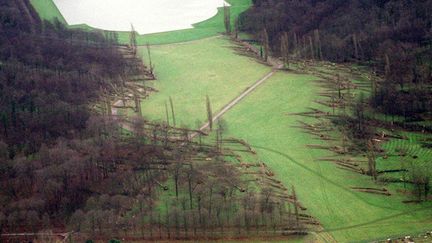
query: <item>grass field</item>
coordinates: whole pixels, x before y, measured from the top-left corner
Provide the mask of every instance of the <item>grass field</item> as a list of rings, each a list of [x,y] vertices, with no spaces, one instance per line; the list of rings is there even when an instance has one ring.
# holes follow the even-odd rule
[[[196,128],[207,119],[206,106],[206,95],[210,96],[213,112],[217,111],[251,85],[270,71],[270,67],[262,65],[251,59],[235,54],[231,44],[225,37],[215,37],[186,43],[156,46],[151,47],[152,58],[155,65],[157,80],[151,83],[159,92],[151,95],[149,99],[142,102],[142,111],[148,118],[156,120],[165,120],[165,104],[171,95],[174,102],[177,124]],[[144,47],[139,50],[143,55],[147,56],[147,51]],[[149,60],[145,56],[143,60]]]
[[[378,170],[396,170],[404,168],[409,170],[414,164],[427,173],[432,175],[432,149],[429,147],[432,143],[432,137],[429,135],[417,133],[404,132],[400,135],[406,137],[406,139],[391,139],[383,144],[382,147],[386,152],[387,157],[380,157],[377,161]],[[385,175],[385,177],[399,179],[403,178],[403,171],[398,173],[389,173]],[[409,176],[409,174],[405,176]]]
[[[321,143],[294,126],[300,118],[307,122],[303,117],[290,116],[286,114],[305,111],[308,107],[316,107],[314,100],[319,89],[312,81],[318,79],[312,76],[284,73],[280,72],[261,87],[226,114],[224,118],[228,124],[228,136],[243,138],[255,147],[261,160],[267,164],[287,186],[295,185],[301,201],[308,209],[308,213],[318,218],[328,232],[332,234],[339,242],[379,239],[391,235],[428,230],[432,223],[431,203],[420,205],[406,205],[400,202],[405,198],[397,195],[387,197],[356,192],[349,189],[350,186],[377,187],[368,177],[337,169],[334,164],[326,162],[316,162],[315,159],[328,155],[324,150],[310,150],[304,145]],[[212,100],[214,113],[243,90],[271,69],[244,57],[234,54],[230,43],[223,38],[211,38],[187,43],[156,46],[152,47],[152,54],[158,78],[153,84],[160,92],[151,95],[150,99],[143,102],[142,106],[144,115],[153,120],[163,120],[165,116],[164,103],[170,95],[174,98],[177,123],[195,127],[204,122],[206,117],[205,102],[205,95],[209,94]],[[146,49],[142,48],[140,53],[145,53]],[[394,193],[395,187],[389,186]]]
[[[318,158],[326,155],[325,151],[306,148],[304,144],[319,144],[319,140],[314,140],[311,136],[292,126],[296,125],[296,120],[301,119],[307,122],[303,117],[289,116],[285,113],[305,111],[306,108],[315,106],[312,101],[317,91],[312,80],[317,79],[311,76],[279,73],[227,114],[224,119],[228,122],[228,135],[244,139],[254,146],[258,152],[260,159],[276,172],[278,178],[287,184],[292,183],[297,189],[300,201],[309,209],[309,213],[318,218],[326,230],[330,233],[340,242],[359,240],[370,240],[407,232],[414,232],[430,229],[432,222],[432,216],[431,203],[420,205],[404,205],[400,196],[387,197],[356,192],[349,190],[349,186],[376,187],[369,178],[353,173],[338,169],[331,163],[313,161]]]
[[[65,24],[66,24],[66,21],[52,0],[30,0],[31,3],[38,13],[41,18],[42,19],[52,21],[56,19],[56,18],[61,22]]]
[[[144,35],[140,35],[136,38],[139,45],[143,45],[147,43],[152,44],[165,44],[182,42],[201,39],[217,35],[224,31],[223,14],[223,9],[219,8],[218,14],[209,19],[199,23],[194,24],[194,29],[188,29],[159,33]],[[31,2],[40,15],[42,19],[51,20],[55,19],[57,17],[61,22],[66,23],[63,17],[55,5],[52,0],[31,0]],[[242,12],[251,6],[251,0],[226,0],[230,5],[232,21]],[[129,43],[129,32],[119,32],[119,41],[122,43]],[[71,28],[82,28],[90,30],[94,28],[84,25],[76,25]]]
[[[397,194],[390,197],[355,192],[349,188],[353,186],[370,187],[378,187],[368,177],[338,169],[333,163],[313,161],[321,157],[329,155],[327,151],[307,149],[306,144],[320,144],[320,141],[294,127],[298,120],[313,122],[313,120],[286,114],[305,111],[309,107],[318,107],[314,102],[318,88],[313,81],[319,79],[308,75],[290,74],[279,72],[261,87],[242,101],[223,117],[228,124],[228,136],[244,139],[254,146],[258,153],[260,160],[264,161],[288,187],[292,184],[296,187],[300,200],[308,209],[308,213],[319,219],[326,231],[332,234],[338,242],[357,241],[366,241],[383,238],[392,235],[430,230],[432,223],[431,203],[416,205],[407,205],[401,202],[406,198]],[[151,95],[150,99],[142,102],[142,109],[146,117],[153,120],[165,120],[165,102],[172,95],[175,105],[177,123],[195,127],[204,122],[206,118],[205,101],[206,93],[211,97],[214,113],[238,94],[271,69],[247,58],[234,54],[230,42],[223,38],[219,37],[180,44],[153,46],[151,50],[158,78],[153,84],[160,92]],[[397,188],[390,185],[389,189],[394,193]],[[140,53],[145,53],[146,49],[142,48]]]

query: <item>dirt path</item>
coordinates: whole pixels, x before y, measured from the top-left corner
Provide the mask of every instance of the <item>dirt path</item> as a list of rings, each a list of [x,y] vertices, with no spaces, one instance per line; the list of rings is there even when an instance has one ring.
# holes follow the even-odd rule
[[[275,67],[272,71],[268,73],[263,77],[257,81],[251,86],[249,87],[238,96],[229,103],[223,107],[220,111],[215,114],[213,114],[213,118],[212,121],[215,122],[219,119],[227,112],[231,109],[243,99],[251,93],[276,73],[278,69],[282,68],[282,67],[281,63],[279,66]],[[118,108],[114,107],[113,106],[111,110],[112,112],[112,116],[117,117],[119,116],[118,112]],[[209,121],[199,128],[200,131],[204,131],[208,129],[210,125]],[[123,105],[123,101],[121,100],[117,100],[117,101],[113,103],[113,105],[118,107]],[[132,130],[132,127],[125,123],[122,123],[122,127],[127,130]],[[192,135],[191,133],[191,138],[197,137],[198,133],[193,133]]]
[[[255,82],[252,86],[248,88],[233,100],[222,108],[219,112],[213,115],[213,117],[212,121],[215,122],[242,100],[244,98],[254,91],[254,90],[262,84],[276,73],[278,69],[282,68],[282,65],[278,65],[280,66],[275,67],[271,72],[267,74],[262,78]],[[199,128],[200,131],[204,131],[208,129],[210,125],[209,121]],[[193,138],[199,134],[194,132],[191,136],[191,138]]]
[[[237,104],[244,98],[254,91],[258,87],[261,85],[271,77],[279,70],[283,68],[283,64],[278,60],[269,56],[268,64],[273,65],[273,70],[260,79],[256,81],[253,85],[249,87],[238,96],[229,103],[224,106],[220,111],[213,115],[212,121],[215,122],[223,116],[227,112]],[[259,56],[259,50],[253,46],[246,42],[240,41],[239,43],[247,47]],[[208,129],[211,123],[207,122],[199,128],[199,131],[204,131]],[[117,117],[119,116],[118,112],[118,108],[112,107],[112,116]],[[113,103],[113,105],[118,107],[124,105],[122,100],[118,100]],[[122,127],[127,130],[133,129],[127,124],[123,122]],[[193,133],[190,137],[191,139],[197,136],[199,133]],[[209,37],[212,38],[219,38],[220,36]]]
[[[273,70],[257,81],[250,87],[249,87],[233,100],[222,108],[219,112],[213,115],[212,122],[215,122],[220,118],[227,112],[237,104],[244,98],[254,91],[258,87],[275,74],[279,70],[283,68],[283,64],[279,60],[269,56],[267,63],[272,66],[273,66]],[[260,51],[255,47],[249,43],[244,41],[238,41],[238,43],[244,46],[253,52],[259,57]],[[204,131],[208,129],[211,124],[208,122],[199,128],[200,131]],[[195,133],[190,136],[193,138],[199,134]]]

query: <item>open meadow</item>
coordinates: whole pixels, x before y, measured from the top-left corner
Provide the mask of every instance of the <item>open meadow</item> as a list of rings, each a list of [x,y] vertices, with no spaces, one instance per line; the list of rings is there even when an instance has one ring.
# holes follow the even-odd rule
[[[393,196],[376,195],[353,191],[350,187],[378,187],[369,177],[337,168],[333,163],[316,160],[335,155],[323,150],[315,150],[307,147],[308,144],[326,144],[300,129],[298,120],[308,123],[317,123],[317,119],[297,116],[292,114],[306,111],[310,108],[323,108],[314,102],[320,89],[316,82],[319,78],[314,76],[280,71],[223,116],[228,128],[225,136],[239,138],[248,142],[258,153],[259,160],[264,162],[287,187],[294,185],[299,195],[299,199],[307,208],[309,213],[318,219],[324,227],[324,232],[329,233],[340,243],[354,240],[369,241],[392,235],[397,235],[403,232],[424,232],[430,228],[432,214],[430,210],[431,204],[413,205],[401,203],[405,198],[394,191],[400,187],[389,185]],[[242,91],[271,69],[246,57],[235,54],[230,43],[224,38],[212,38],[187,43],[151,46],[152,59],[156,65],[158,80],[153,81],[153,85],[159,92],[152,94],[149,99],[142,102],[143,115],[148,119],[165,120],[165,104],[171,96],[174,100],[177,124],[197,128],[206,121],[205,95],[209,95],[212,101],[213,113],[215,113]],[[146,53],[144,46],[140,52]]]
[[[142,110],[145,117],[154,120],[165,120],[165,102],[169,103],[169,96],[173,100],[176,117],[176,125],[184,125],[193,128],[198,128],[207,120],[206,105],[206,95],[210,98],[213,111],[216,112],[255,82],[271,71],[270,67],[258,63],[253,59],[241,56],[235,53],[234,44],[224,37],[214,37],[190,42],[166,45],[151,46],[151,52],[152,62],[155,66],[157,80],[150,83],[158,92],[150,95],[149,99],[142,100]],[[139,51],[144,57],[144,62],[148,63],[147,48],[142,46]]]
[[[312,100],[318,90],[313,81],[318,79],[312,76],[282,73],[278,73],[249,97],[225,115],[224,119],[228,124],[228,135],[246,140],[256,149],[261,160],[267,164],[276,174],[276,178],[293,184],[297,189],[300,199],[308,209],[310,214],[318,218],[324,227],[324,231],[332,234],[338,242],[344,242],[356,240],[363,241],[370,241],[391,235],[397,235],[403,232],[422,232],[430,228],[432,216],[429,203],[422,205],[407,205],[402,203],[403,197],[396,195],[391,196],[373,195],[354,191],[349,188],[358,186],[367,187],[376,187],[370,178],[336,168],[335,164],[315,160],[330,155],[322,150],[313,150],[305,146],[309,144],[316,144],[323,143],[297,128],[299,118],[304,122],[316,122],[316,119],[306,119],[302,117],[288,115],[289,113],[306,111],[310,107],[316,107]]]

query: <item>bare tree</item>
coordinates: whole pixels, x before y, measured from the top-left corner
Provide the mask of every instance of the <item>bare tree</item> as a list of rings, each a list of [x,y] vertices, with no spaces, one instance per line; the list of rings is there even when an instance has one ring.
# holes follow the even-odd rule
[[[352,36],[353,43],[354,49],[354,55],[357,60],[359,59],[359,49],[357,37],[355,33]]]
[[[294,186],[292,186],[292,195],[294,206],[294,210],[296,221],[296,226],[299,227],[299,218],[298,205],[298,201],[296,193]]]
[[[176,123],[175,114],[173,101],[170,95],[169,100],[171,109],[173,124],[174,128],[176,125]]]
[[[236,40],[239,39],[239,33],[240,29],[239,31],[240,26],[238,25],[240,25],[238,16],[235,20],[234,26],[235,38]]]
[[[186,238],[188,238],[188,217],[186,203],[187,205],[187,199],[183,197],[181,199],[182,212],[183,216],[183,228],[185,235]]]
[[[289,45],[288,34],[287,32],[283,32],[280,38],[280,47],[281,55],[283,62],[286,67],[289,67]]]
[[[173,166],[174,166],[173,171],[174,180],[175,186],[175,195],[177,200],[178,200],[179,194],[179,183],[181,171],[183,165],[181,153],[178,153],[176,161]]]
[[[307,36],[303,35],[302,40],[301,46],[302,44],[301,51],[301,57],[304,57],[302,58],[307,59],[308,54],[307,53],[308,49],[306,41],[306,37]]]
[[[211,105],[210,99],[208,95],[206,96],[206,100],[207,116],[210,129],[211,131],[213,127],[213,117]]]
[[[222,148],[223,134],[227,129],[227,125],[225,121],[226,120],[220,119],[218,121],[216,135],[216,146],[218,151],[221,152],[222,152]]]
[[[385,74],[387,80],[390,77],[391,73],[391,65],[390,60],[388,54],[385,54],[384,58],[385,60]]]
[[[231,34],[231,20],[230,7],[225,5],[225,3],[223,8],[224,10],[224,23],[226,34],[229,35]]]
[[[269,38],[268,33],[265,27],[262,32],[262,44],[264,51],[264,61],[266,61],[267,63],[268,59],[270,50]]]
[[[320,34],[318,29],[317,29],[315,30],[314,31],[315,40],[316,44],[315,43],[316,47],[316,52],[317,50],[316,56],[319,57],[320,60],[323,60],[322,48]]]
[[[138,116],[142,116],[141,101],[141,97],[140,99],[139,93],[138,95],[135,91],[134,93],[134,97],[135,107],[135,111],[140,115]]]
[[[133,24],[131,24],[130,41],[129,46],[131,49],[134,56],[136,56],[137,52],[137,34],[134,28]]]
[[[168,201],[166,201],[165,204],[166,209],[165,216],[165,225],[168,239],[172,238],[171,237],[171,233],[170,230],[171,226],[170,219],[170,207]]]
[[[168,106],[166,100],[165,103],[165,108],[166,116],[166,120],[168,127],[170,125],[169,116]]]
[[[149,61],[149,69],[151,70],[149,70],[152,75],[154,74],[154,66],[152,62],[151,52],[150,45],[149,43],[146,44],[147,50]]]
[[[195,171],[193,167],[192,163],[191,163],[188,170],[186,170],[186,174],[188,185],[189,198],[189,202],[190,210],[194,209],[193,208],[193,189],[194,189],[192,185],[194,179],[196,175]]]
[[[85,222],[85,214],[82,210],[78,210],[74,212],[74,213],[70,219],[69,225],[71,225],[72,229],[72,230],[77,231],[81,231],[83,223]]]
[[[311,36],[310,35],[308,39],[309,39],[310,52],[311,58],[313,61],[315,58],[314,52],[315,52],[314,50],[313,41]]]
[[[0,212],[0,234],[4,233],[3,232],[3,228],[6,224],[7,220],[7,218],[3,212]]]
[[[368,162],[368,172],[370,176],[372,176],[374,180],[377,180],[376,160],[375,151],[375,147],[372,140],[369,140],[367,146],[368,150],[367,154]]]

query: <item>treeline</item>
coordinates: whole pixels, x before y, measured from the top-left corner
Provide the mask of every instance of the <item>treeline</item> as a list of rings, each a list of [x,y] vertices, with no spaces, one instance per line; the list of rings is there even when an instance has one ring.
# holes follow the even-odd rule
[[[304,223],[309,220],[303,213],[294,191],[287,196],[282,196],[280,190],[254,183],[249,176],[245,176],[236,164],[228,160],[217,145],[190,142],[188,137],[194,132],[163,125],[153,124],[138,118],[132,125],[136,132],[134,136],[123,138],[121,143],[115,142],[106,157],[116,162],[117,173],[109,172],[109,178],[103,183],[110,183],[109,187],[99,187],[98,193],[89,197],[83,206],[72,214],[69,225],[71,230],[82,232],[94,238],[102,236],[119,236],[130,239],[192,239],[236,237],[250,237],[254,235],[280,236],[281,232],[296,234],[305,232]],[[119,177],[119,168],[124,170]]]
[[[30,157],[18,157],[13,160],[8,160],[6,151],[2,150],[2,165],[8,166],[3,170],[1,183],[2,211],[0,215],[0,232],[35,232],[50,229],[58,231],[67,229],[79,233],[75,238],[81,240],[86,238],[103,239],[114,237],[129,237],[129,239],[168,239],[219,238],[257,235],[280,236],[282,232],[296,234],[305,232],[304,222],[312,220],[303,213],[294,191],[286,196],[270,186],[260,186],[249,180],[235,164],[224,159],[217,146],[190,143],[186,137],[192,132],[162,125],[153,124],[139,119],[132,123],[137,132],[132,136],[124,136],[116,123],[110,119],[93,117],[89,121],[85,132],[86,136],[78,139],[60,139],[55,145],[50,147],[43,145],[39,151]],[[173,134],[184,134],[184,139],[173,138]]]
[[[377,85],[371,104],[386,114],[410,116],[415,114],[431,112],[432,92],[430,86],[432,79],[432,14],[432,0],[413,1],[397,0],[348,0],[254,0],[254,6],[240,16],[239,22],[242,30],[252,33],[256,39],[265,45],[269,45],[273,55],[295,59],[328,60],[338,62],[358,62],[370,65],[374,73],[384,77],[385,83]]]

